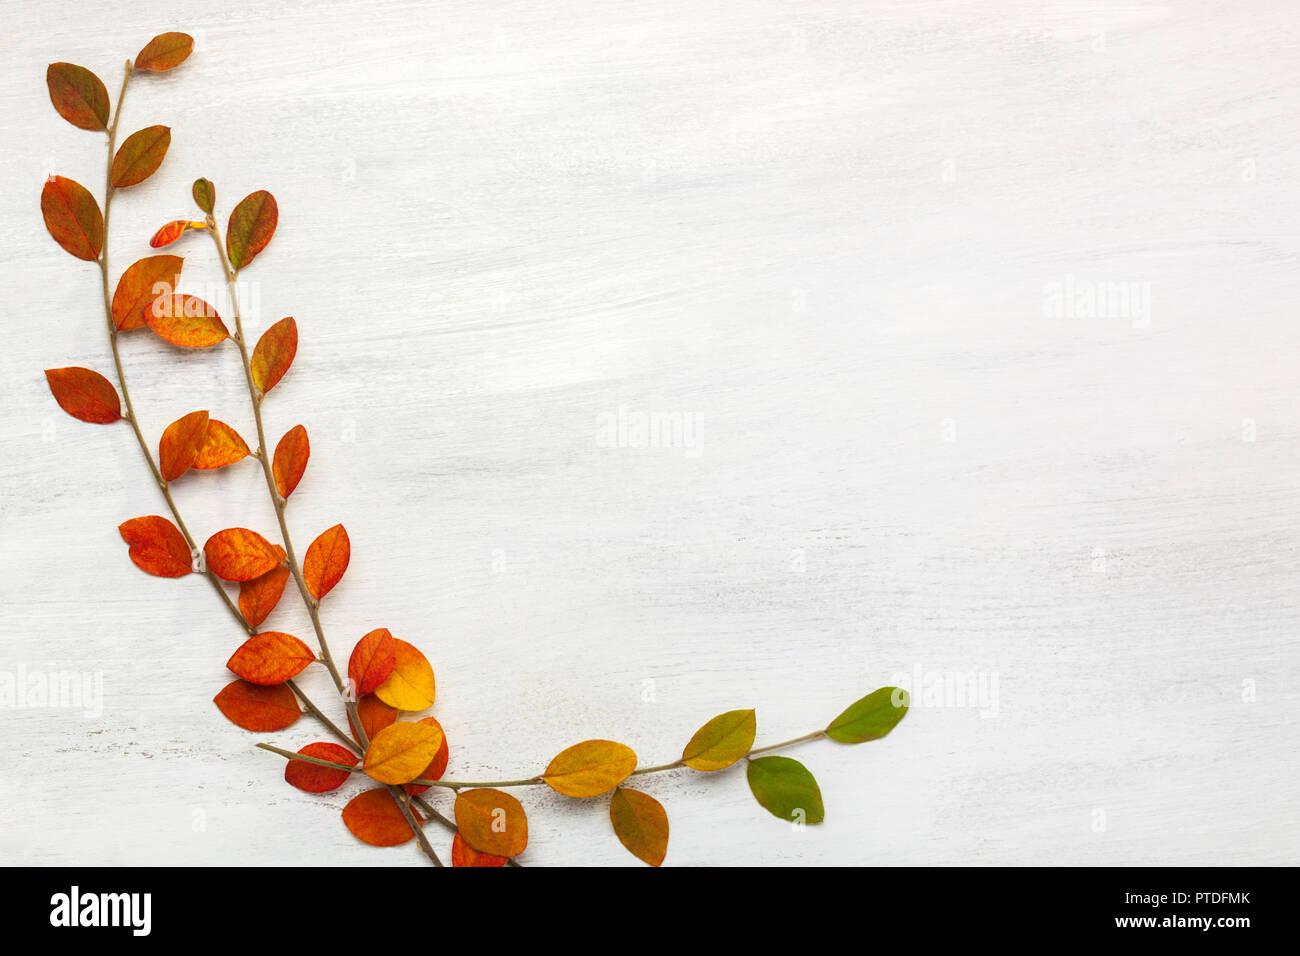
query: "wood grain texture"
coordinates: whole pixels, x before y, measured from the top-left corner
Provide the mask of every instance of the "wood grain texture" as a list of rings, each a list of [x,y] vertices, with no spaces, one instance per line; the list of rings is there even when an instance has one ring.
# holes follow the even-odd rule
[[[115,201],[110,252],[117,272],[142,255],[159,224],[189,214],[192,179],[211,178],[222,217],[248,192],[268,188],[281,204],[278,236],[245,275],[252,334],[291,314],[302,331],[297,364],[266,402],[270,442],[299,422],[311,433],[312,460],[289,508],[298,547],[342,520],[355,552],[323,615],[337,655],[381,625],[433,659],[456,779],[537,773],[557,751],[588,736],[622,739],[651,764],[673,759],[701,722],[726,709],[757,707],[760,744],[813,730],[866,690],[917,673],[997,676],[997,707],[919,706],[888,740],[847,749],[824,741],[796,752],[819,776],[828,821],[799,833],[756,807],[739,773],[658,777],[647,785],[673,821],[667,864],[1295,863],[1300,827],[1296,721],[1300,354],[1296,14],[1286,2],[1107,3],[963,2],[287,3],[260,12],[194,1],[98,6],[6,2],[7,55],[0,63],[0,257],[5,308],[0,669],[102,673],[104,713],[25,707],[0,715],[0,860],[8,863],[421,864],[414,849],[375,850],[352,839],[337,814],[356,786],[318,798],[284,786],[281,765],[210,705],[239,636],[202,580],[150,580],[129,563],[116,524],[163,508],[125,427],[80,425],[53,405],[41,369],[109,365],[95,268],[62,253],[43,231],[37,197],[50,171],[102,188],[104,142],[55,116],[42,83],[47,62],[84,63],[116,90],[121,63],[159,30],[185,29],[199,41],[184,68],[132,84],[122,131],[164,123],[174,138],[161,172]],[[133,332],[123,353],[147,435],[195,407],[252,434],[235,352],[183,354]],[[530,790],[530,863],[638,865],[610,833],[605,809]],[[253,460],[218,473],[185,475],[175,493],[197,535],[230,525],[275,528]],[[691,447],[609,447],[599,426],[621,413],[689,416]],[[1051,284],[1134,283],[1140,314],[1052,312]],[[185,239],[186,290],[225,308],[210,242]],[[287,600],[266,625],[308,637],[311,628]],[[272,739],[292,748],[323,737],[305,721]],[[323,699],[330,682],[313,667],[304,682]]]

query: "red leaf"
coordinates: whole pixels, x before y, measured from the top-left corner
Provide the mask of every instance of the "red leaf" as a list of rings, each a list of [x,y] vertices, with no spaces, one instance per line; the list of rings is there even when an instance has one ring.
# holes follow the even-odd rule
[[[103,239],[103,218],[97,203],[88,190],[73,180],[60,176],[51,176],[46,180],[41,197],[41,210],[47,229],[53,238],[70,254],[85,261],[96,261],[101,253]]]
[[[309,647],[299,639],[287,633],[270,631],[252,636],[236,650],[227,663],[228,668],[244,680],[261,685],[279,684],[296,676],[316,659]]]
[[[60,407],[74,417],[86,422],[102,424],[114,422],[121,418],[121,407],[117,392],[107,378],[92,370],[79,367],[66,367],[45,370],[47,382]]]
[[[237,680],[227,685],[213,700],[225,716],[243,729],[260,732],[266,732],[282,730],[292,725],[300,715],[297,699],[287,685],[260,686],[241,680]]]
[[[471,847],[457,831],[453,841],[451,856],[453,867],[505,867],[509,858],[480,852]]]
[[[144,258],[131,265],[120,277],[112,301],[112,314],[116,328],[121,331],[127,331],[142,327],[145,323],[144,311],[160,296],[174,294],[183,264],[183,258],[172,255],[158,255]]]
[[[232,268],[237,271],[248,265],[266,247],[273,235],[278,221],[278,206],[273,196],[264,189],[248,195],[236,207],[230,216],[226,238],[227,254]]]
[[[106,131],[108,125],[110,109],[108,92],[103,83],[94,73],[83,67],[68,63],[58,62],[47,67],[47,86],[52,103],[59,114],[69,122],[82,129],[97,131]]]
[[[166,224],[158,230],[150,240],[150,247],[159,248],[169,245],[177,240],[187,231],[191,229],[206,229],[205,223],[195,221],[175,220]]]
[[[135,59],[134,69],[159,72],[172,69],[187,59],[193,48],[193,38],[185,33],[175,32],[167,32],[154,37],[140,52]]]
[[[171,578],[183,576],[192,571],[193,556],[189,545],[181,533],[169,519],[154,515],[131,519],[119,525],[119,534],[129,546],[128,556],[139,568],[152,575]]]
[[[349,659],[348,674],[353,683],[353,693],[359,696],[369,694],[386,681],[393,671],[397,661],[394,640],[389,630],[385,628],[379,628],[368,633],[356,644]]]
[[[399,711],[385,703],[371,693],[360,698],[357,702],[357,711],[367,739],[373,739],[380,731],[396,722]],[[349,725],[354,737],[361,743],[356,725],[349,714]]]
[[[442,743],[437,753],[425,770],[420,773],[416,779],[433,780],[440,780],[446,771],[449,760],[449,746],[440,723],[432,717],[423,718],[418,722],[430,724],[438,728],[443,734]],[[430,786],[412,783],[407,783],[403,785],[409,794],[417,795],[427,791]]]
[[[218,532],[208,539],[204,547],[206,566],[217,576],[229,581],[247,581],[265,574],[280,563],[283,559],[283,551],[256,532],[245,528],[229,528]]]
[[[192,467],[207,431],[209,418],[207,411],[196,411],[186,415],[167,426],[159,442],[159,467],[164,480],[170,482],[177,479]]]
[[[344,823],[352,833],[364,842],[376,846],[396,846],[407,842],[415,836],[400,808],[387,788],[376,788],[360,793],[349,802],[342,811]],[[412,808],[413,815],[419,821],[421,816]]]
[[[240,583],[239,606],[241,613],[250,626],[258,627],[274,609],[280,600],[290,575],[288,567],[278,566],[260,576]]]
[[[295,357],[298,343],[298,330],[293,317],[287,317],[272,325],[260,338],[251,357],[251,371],[254,382],[263,393],[268,392],[287,372]]]
[[[287,782],[298,789],[312,793],[323,793],[335,790],[348,780],[350,773],[299,760],[291,760],[287,763],[284,776]],[[301,748],[297,753],[355,767],[359,759],[349,750],[337,744],[326,742],[316,742]]]
[[[318,600],[336,586],[347,568],[350,558],[350,542],[344,527],[340,524],[328,529],[314,540],[308,549],[303,565],[303,576],[310,591]]]
[[[135,132],[126,138],[113,160],[110,174],[112,186],[122,188],[138,184],[153,174],[160,166],[170,145],[170,128],[158,124]]]
[[[281,497],[287,499],[297,487],[305,471],[310,454],[310,449],[307,432],[302,425],[297,425],[285,434],[278,443],[273,456],[272,469],[277,490]]]

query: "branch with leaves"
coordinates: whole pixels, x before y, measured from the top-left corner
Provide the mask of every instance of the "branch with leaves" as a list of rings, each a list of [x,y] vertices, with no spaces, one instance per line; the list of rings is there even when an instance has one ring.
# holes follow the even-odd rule
[[[611,740],[588,740],[561,751],[540,774],[485,783],[444,779],[451,753],[441,724],[426,712],[436,700],[433,666],[417,647],[378,627],[357,640],[343,671],[331,653],[321,616],[322,601],[341,580],[350,562],[351,542],[341,523],[318,534],[299,561],[288,522],[288,505],[306,471],[311,447],[303,425],[289,429],[270,449],[262,413],[264,401],[290,370],[298,350],[298,326],[291,316],[274,323],[250,349],[238,300],[237,277],[266,249],[276,230],[279,208],[271,193],[258,189],[235,205],[223,234],[216,217],[216,186],[202,177],[191,192],[202,218],[175,220],[161,227],[149,242],[157,250],[196,232],[208,233],[227,284],[233,333],[213,305],[178,290],[184,260],[166,253],[134,261],[113,283],[108,256],[108,231],[114,194],[145,181],[162,165],[170,144],[170,129],[156,124],[134,132],[117,145],[123,102],[134,77],[169,72],[190,57],[194,41],[184,33],[165,33],[151,40],[133,61],[127,60],[115,107],[102,80],[85,67],[55,62],[46,71],[50,99],[61,116],[80,129],[106,134],[107,154],[103,208],[83,185],[52,175],[41,193],[41,210],[49,233],[73,257],[99,265],[106,324],[117,384],[96,371],[78,367],[46,370],[48,384],[60,407],[83,422],[128,424],[170,514],[130,518],[118,527],[132,561],[150,575],[166,578],[203,574],[244,634],[226,665],[235,676],[213,699],[223,715],[246,731],[283,732],[308,713],[338,741],[315,741],[293,751],[262,743],[257,746],[285,758],[284,778],[291,786],[315,794],[334,792],[358,774],[378,785],[355,795],[342,809],[343,822],[358,839],[380,847],[415,842],[432,864],[443,865],[424,830],[432,820],[453,834],[450,857],[454,866],[516,866],[528,843],[528,814],[509,789],[544,786],[576,800],[606,798],[614,834],[634,856],[657,867],[667,854],[669,819],[659,800],[627,784],[632,778],[673,771],[718,772],[744,761],[749,787],[760,805],[779,818],[804,825],[824,819],[822,795],[813,775],[798,761],[769,752],[820,738],[851,745],[884,737],[907,713],[907,692],[883,686],[850,706],[824,728],[799,738],[757,748],[755,710],[729,710],[704,724],[673,763],[642,767],[631,748]],[[162,429],[155,454],[131,400],[118,337],[143,329],[179,349],[213,349],[232,344],[238,353],[256,433],[255,449],[231,426],[202,409],[190,412]],[[233,466],[249,457],[258,460],[278,525],[278,542],[241,525],[217,530],[199,547],[172,495],[173,484],[195,473]],[[293,634],[260,628],[279,604],[291,578],[314,629],[315,650]],[[326,668],[349,728],[344,731],[294,680],[313,663]],[[449,793],[454,798],[449,817],[429,797]]]

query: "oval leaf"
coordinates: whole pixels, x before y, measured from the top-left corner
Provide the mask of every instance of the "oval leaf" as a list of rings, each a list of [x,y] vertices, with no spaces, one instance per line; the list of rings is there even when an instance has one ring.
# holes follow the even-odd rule
[[[226,238],[227,254],[232,268],[237,271],[248,265],[265,247],[273,236],[278,220],[278,206],[273,196],[264,189],[248,195],[236,207],[230,216]]]
[[[764,756],[750,760],[747,769],[747,777],[751,790],[760,805],[781,819],[808,824],[821,823],[825,817],[821,793],[813,775],[798,761],[784,756]]]
[[[443,741],[437,753],[426,768],[414,780],[440,780],[445,773],[449,759],[449,746],[442,727],[438,721],[431,717],[424,717],[419,722],[437,727],[438,731],[443,734]],[[430,789],[428,785],[409,782],[403,786],[409,794],[418,795]]]
[[[133,133],[122,144],[113,160],[110,177],[112,185],[116,188],[128,187],[142,182],[154,173],[162,163],[170,144],[170,128],[158,124]]]
[[[176,220],[166,224],[158,230],[150,240],[150,247],[159,248],[169,245],[177,240],[187,231],[191,229],[206,229],[206,224],[194,221]]]
[[[460,833],[471,847],[477,851],[503,857],[515,857],[526,848],[528,840],[528,827],[526,813],[517,799],[500,790],[489,787],[458,792],[454,807],[454,817]]]
[[[349,802],[342,811],[344,823],[357,838],[370,845],[383,847],[401,845],[412,839],[414,834],[400,808],[387,788],[376,788],[360,793]],[[420,821],[419,813],[412,807],[412,814]]]
[[[553,789],[565,795],[577,798],[593,797],[610,791],[629,777],[636,766],[637,758],[634,752],[622,743],[597,739],[583,742],[566,749],[554,758],[543,775],[544,781]]]
[[[910,704],[909,693],[901,688],[886,686],[876,690],[854,703],[833,720],[826,730],[826,736],[840,743],[853,744],[878,739],[888,734],[904,717]]]
[[[458,831],[453,840],[451,858],[453,867],[503,867],[508,862],[508,858],[479,852],[469,845]]]
[[[236,650],[227,663],[228,668],[238,676],[251,683],[262,685],[281,684],[297,675],[316,659],[309,647],[299,639],[287,633],[270,631],[257,634],[250,638]]]
[[[268,572],[283,560],[283,551],[256,532],[245,528],[229,528],[218,532],[209,538],[203,547],[207,567],[217,576],[229,581],[244,581],[259,577]]]
[[[419,711],[430,707],[436,699],[436,680],[431,664],[420,650],[407,642],[393,638],[393,650],[396,659],[393,670],[387,680],[376,689],[375,693],[378,698],[396,709],[406,711]]]
[[[619,787],[614,793],[610,805],[610,818],[615,833],[620,841],[633,855],[652,866],[659,867],[666,856],[669,835],[669,824],[666,812],[660,803],[652,797],[642,792]]]
[[[300,715],[296,698],[287,685],[261,686],[237,680],[227,685],[213,700],[225,716],[234,723],[244,729],[259,732],[268,732],[282,730],[292,725]]]
[[[756,733],[756,712],[751,709],[730,711],[713,718],[697,731],[683,751],[682,760],[685,765],[693,769],[704,772],[716,771],[730,766],[749,752],[753,745]]]
[[[120,331],[127,331],[142,327],[145,323],[145,311],[155,300],[164,295],[173,295],[182,270],[183,258],[172,255],[158,255],[144,258],[132,264],[123,274],[119,280],[112,300],[111,309],[115,327]]]
[[[83,67],[68,63],[58,62],[47,67],[47,86],[51,100],[56,110],[65,120],[82,129],[97,131],[107,131],[110,108],[108,91],[102,81],[91,71]]]
[[[385,703],[374,695],[365,695],[357,701],[356,709],[367,740],[371,740],[385,728],[395,723],[399,714],[398,710]],[[357,733],[356,725],[349,713],[349,725],[354,737],[361,743],[361,735]]]
[[[198,178],[192,185],[192,196],[197,206],[208,215],[212,215],[215,202],[215,187],[213,183],[205,178]]]
[[[167,32],[154,37],[140,52],[134,62],[134,69],[161,72],[171,70],[187,59],[193,48],[193,38],[187,34],[178,32]]]
[[[187,348],[200,348],[212,346],[228,338],[230,334],[214,307],[203,300],[191,295],[172,294],[159,297],[144,310],[144,320],[154,332],[171,344]]]
[[[326,767],[305,761],[289,760],[285,770],[285,780],[291,785],[301,790],[312,793],[323,793],[332,791],[343,785],[351,775],[346,771]],[[357,756],[343,746],[328,742],[316,742],[299,749],[300,754],[350,766],[356,766]]]
[[[169,482],[177,479],[192,467],[207,431],[209,415],[207,411],[196,411],[186,415],[167,426],[160,440],[158,462],[163,479]]]
[[[417,778],[434,759],[445,739],[439,726],[421,722],[397,722],[381,730],[372,740],[366,751],[363,769],[373,779],[384,784],[401,784]]]
[[[272,469],[276,488],[282,498],[287,499],[297,487],[305,471],[310,454],[310,447],[306,430],[302,425],[297,425],[285,434],[278,443],[273,456]]]
[[[282,596],[291,572],[285,566],[277,566],[264,574],[252,579],[241,582],[238,601],[240,612],[250,626],[258,627],[274,609]]]
[[[250,450],[242,438],[231,426],[218,420],[209,419],[204,437],[191,467],[202,470],[209,470],[224,467],[239,461],[250,455]]]
[[[103,218],[95,199],[84,187],[75,181],[61,176],[51,176],[46,180],[41,197],[41,210],[47,229],[53,238],[70,254],[85,261],[96,261],[101,253],[103,239]]]
[[[119,525],[119,532],[122,538],[129,546],[129,558],[141,569],[152,575],[171,578],[183,576],[192,571],[193,557],[190,547],[181,533],[169,519],[154,515],[131,519]]]
[[[348,674],[353,686],[353,693],[359,696],[372,693],[390,677],[396,665],[396,654],[394,640],[389,630],[384,627],[368,632],[355,646],[349,659]]]
[[[102,374],[79,366],[45,370],[48,385],[58,404],[69,414],[83,421],[100,424],[115,422],[121,418],[121,407],[118,395],[111,383]]]
[[[286,317],[273,325],[259,338],[251,359],[251,371],[254,382],[263,393],[268,392],[280,380],[290,367],[296,354],[298,342],[298,330],[293,317]]]
[[[315,539],[309,547],[305,557],[302,570],[305,581],[313,596],[319,599],[335,587],[344,574],[350,560],[350,541],[343,526],[339,524],[328,529]]]

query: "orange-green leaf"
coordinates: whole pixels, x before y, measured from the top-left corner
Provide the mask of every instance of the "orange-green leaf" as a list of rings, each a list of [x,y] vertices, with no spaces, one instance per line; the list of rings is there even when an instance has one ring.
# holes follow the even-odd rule
[[[397,722],[380,731],[371,741],[366,751],[363,767],[367,775],[379,782],[387,784],[401,784],[417,778],[434,759],[445,739],[439,725],[420,722]]]
[[[821,823],[825,817],[821,793],[813,775],[798,761],[784,756],[763,756],[750,760],[747,767],[747,779],[753,793],[760,805],[779,818],[789,821],[808,824]]]
[[[208,411],[196,411],[186,415],[167,426],[160,440],[158,462],[163,479],[168,482],[176,480],[193,466],[207,431],[209,418]]]
[[[203,230],[207,228],[206,223],[198,221],[175,220],[166,224],[158,230],[150,240],[150,247],[159,248],[169,245],[177,240],[187,231],[193,229]]]
[[[241,582],[238,601],[240,612],[250,626],[255,627],[260,625],[277,605],[283,593],[290,575],[289,569],[284,566],[277,566],[264,574],[252,579]]]
[[[52,103],[60,115],[75,126],[85,130],[102,131],[107,130],[110,108],[108,91],[102,81],[91,70],[69,63],[51,63],[47,69],[47,86]]]
[[[111,304],[114,323],[118,331],[127,331],[142,327],[145,323],[145,312],[159,296],[173,295],[182,269],[183,258],[172,255],[157,255],[144,258],[132,264],[120,277]]]
[[[283,560],[281,550],[255,531],[244,528],[229,528],[218,532],[210,537],[204,545],[206,567],[219,577],[229,581],[247,581],[267,573]]]
[[[323,793],[332,791],[343,785],[351,775],[348,771],[339,770],[300,760],[290,760],[285,767],[285,780],[291,785],[301,790],[312,793]],[[350,766],[357,765],[357,756],[343,746],[328,742],[316,742],[299,749],[300,754]]]
[[[505,857],[515,857],[527,847],[528,829],[526,813],[517,799],[501,790],[488,788],[459,791],[454,806],[454,816],[461,835],[472,848],[480,852]]]
[[[215,202],[215,187],[213,183],[205,178],[198,178],[192,185],[192,195],[197,206],[208,215],[212,215]]]
[[[95,261],[100,256],[103,240],[103,219],[96,200],[80,183],[62,176],[50,176],[46,181],[41,194],[41,210],[47,229],[53,238],[70,254],[85,261]]]
[[[713,718],[698,730],[684,749],[682,756],[683,763],[695,770],[707,772],[719,770],[732,765],[751,750],[756,734],[756,712],[751,709],[730,711]]]
[[[213,419],[209,419],[206,431],[192,467],[196,469],[205,470],[217,469],[237,462],[250,455],[250,450],[240,435],[229,424]]]
[[[187,59],[193,48],[193,38],[187,34],[178,32],[167,32],[154,37],[140,52],[135,59],[134,68],[138,70],[145,70],[159,72],[171,70]]]
[[[436,683],[433,669],[424,654],[417,647],[394,637],[393,649],[396,659],[393,671],[385,682],[376,689],[375,695],[394,708],[405,711],[419,711],[430,707],[436,698]]]
[[[155,125],[136,132],[126,138],[113,160],[111,168],[111,183],[116,188],[124,188],[140,183],[153,174],[160,166],[170,145],[170,127]]]
[[[90,423],[104,424],[114,422],[121,418],[121,407],[118,395],[111,383],[102,375],[92,370],[80,367],[67,367],[45,370],[48,385],[61,408],[74,417]]]
[[[293,724],[300,715],[296,697],[287,685],[260,686],[241,680],[237,680],[227,685],[213,700],[225,716],[234,723],[244,729],[259,732],[266,732],[282,730]]]
[[[903,718],[907,712],[910,701],[907,691],[893,686],[880,688],[851,705],[833,720],[826,730],[826,736],[840,743],[855,744],[881,738],[889,733]]]
[[[593,797],[610,791],[629,777],[636,766],[637,758],[634,752],[623,744],[607,740],[596,739],[583,742],[566,749],[553,759],[543,775],[544,782],[558,792],[576,798]]]
[[[183,576],[192,571],[193,556],[190,547],[181,533],[169,519],[154,515],[131,519],[119,525],[119,534],[129,546],[128,556],[139,568],[152,575],[171,578]]]
[[[349,802],[342,811],[344,823],[357,838],[370,845],[384,847],[400,845],[413,839],[414,833],[391,793],[385,788],[376,788],[360,793]],[[417,820],[422,822],[419,813],[412,806],[411,811]]]
[[[350,541],[343,526],[339,524],[328,529],[315,539],[309,547],[305,557],[302,570],[304,579],[311,593],[319,599],[332,590],[342,577],[350,561]]]
[[[287,633],[270,631],[252,636],[236,650],[227,663],[228,668],[238,676],[251,683],[262,685],[281,684],[297,675],[316,659],[309,647],[299,639]]]
[[[264,189],[246,196],[236,207],[230,216],[226,238],[227,253],[231,266],[236,271],[245,267],[265,248],[274,233],[278,220],[278,206],[273,196]]]
[[[310,447],[307,433],[303,425],[297,425],[286,433],[278,443],[273,456],[272,469],[276,487],[281,497],[287,499],[297,487],[305,471],[310,454]]]
[[[364,635],[355,646],[349,658],[348,673],[353,685],[353,693],[359,696],[372,693],[388,679],[396,665],[396,655],[393,637],[387,628],[378,628]]]
[[[384,702],[374,695],[364,695],[357,702],[357,711],[366,739],[373,739],[380,731],[396,722],[399,711]],[[361,741],[356,726],[349,713],[349,725],[354,737]]]
[[[667,815],[661,804],[651,796],[639,791],[619,787],[613,794],[609,809],[611,822],[615,833],[620,841],[633,855],[652,866],[660,866],[666,854],[669,836],[669,824]]]
[[[508,862],[508,858],[479,852],[469,845],[458,831],[453,839],[451,858],[453,867],[503,867]]]
[[[262,335],[257,343],[251,358],[251,371],[254,382],[263,393],[268,392],[286,373],[294,360],[298,344],[298,332],[295,320],[291,317],[286,317],[273,325]]]
[[[171,344],[187,348],[200,348],[212,346],[228,338],[230,334],[214,307],[203,300],[191,295],[174,294],[158,297],[144,311],[145,321],[154,332]]]
[[[440,780],[446,771],[449,760],[449,746],[440,723],[434,717],[424,717],[419,722],[437,727],[440,733],[443,733],[443,742],[437,753],[428,766],[414,779],[425,780]],[[407,792],[413,795],[418,795],[431,788],[427,785],[408,783],[404,785]]]

